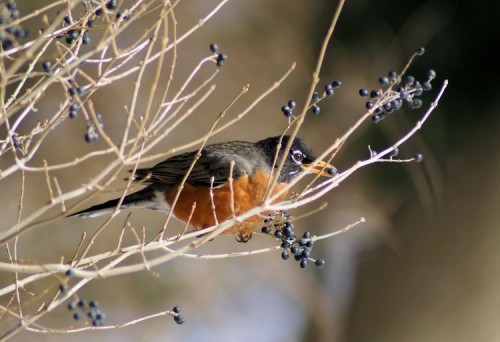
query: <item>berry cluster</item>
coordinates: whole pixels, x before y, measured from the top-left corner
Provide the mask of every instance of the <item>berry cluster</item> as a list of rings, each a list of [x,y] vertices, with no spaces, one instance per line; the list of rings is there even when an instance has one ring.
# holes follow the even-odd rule
[[[91,43],[91,41],[88,30],[86,29],[71,29],[67,31],[66,30],[65,34],[59,35],[56,38],[60,39],[65,38],[65,40],[68,45],[72,45],[77,41],[81,34],[82,44],[87,45]],[[68,24],[72,24],[71,20],[69,16],[65,16],[64,19],[64,23]],[[94,26],[94,21],[90,19],[87,23],[86,27],[90,28]]]
[[[367,110],[373,110],[372,121],[377,123],[384,119],[386,114],[392,113],[402,108],[405,102],[410,109],[419,109],[422,105],[422,100],[419,98],[424,92],[432,89],[431,81],[436,77],[436,72],[432,69],[427,72],[427,78],[422,82],[416,80],[414,76],[408,75],[404,76],[399,74],[395,71],[390,71],[387,76],[383,76],[379,78],[379,83],[383,86],[387,86],[387,89],[374,89],[370,91],[366,89],[359,89],[360,96],[369,98],[365,105]],[[425,52],[424,48],[419,48],[416,53],[417,57],[421,55]]]
[[[210,49],[212,53],[217,53],[216,64],[218,67],[221,67],[227,59],[229,57],[225,54],[221,53],[219,53],[219,48],[218,44],[213,43],[211,44],[210,45]]]
[[[324,87],[324,91],[321,95],[318,91],[314,91],[312,98],[313,103],[310,107],[312,113],[316,115],[320,113],[319,102],[323,100],[324,98],[329,97],[333,95],[335,90],[341,86],[341,82],[336,80],[331,83],[326,84]],[[290,99],[286,105],[282,106],[281,110],[285,117],[290,118],[293,116],[293,110],[296,106],[296,102]]]
[[[91,43],[88,29],[89,29],[95,26],[94,18],[88,20],[86,24],[80,22],[77,28],[73,28],[67,31],[63,34],[57,36],[56,38],[60,39],[65,38],[66,43],[69,45],[73,45],[79,38],[81,35],[82,44],[87,45]],[[117,0],[110,0],[106,2],[105,7],[107,10],[112,11],[117,8]],[[130,14],[126,14],[122,11],[117,11],[114,18],[118,21],[120,19],[126,20],[130,19]],[[66,15],[63,20],[64,20],[64,25],[74,25],[73,21],[69,15]],[[101,7],[94,11],[94,15],[98,17],[102,16],[105,10]]]
[[[293,115],[292,111],[296,106],[296,102],[292,99],[288,101],[287,105],[282,106],[282,111],[284,115],[288,118],[292,117]]]
[[[313,103],[311,107],[312,113],[316,115],[320,113],[320,111],[319,102],[325,98],[333,95],[335,90],[339,88],[341,85],[341,81],[336,80],[331,83],[325,85],[324,87],[324,91],[321,96],[318,90],[314,92],[312,96]]]
[[[15,0],[0,0],[0,42],[3,52],[13,48],[16,44],[18,39],[26,38],[29,34],[28,30],[24,29],[18,24],[9,24],[14,21],[20,17],[20,12],[17,7],[17,4]]]
[[[96,141],[99,137],[98,131],[96,125],[93,123],[88,122],[87,127],[87,131],[85,135],[85,140],[87,143],[91,143]],[[96,116],[98,121],[101,128],[105,127],[104,126],[102,122],[102,115],[96,112]]]
[[[274,215],[271,215],[264,220],[265,226],[261,228],[262,233],[272,235],[281,242],[281,246],[283,249],[281,256],[283,260],[288,260],[292,254],[294,259],[298,262],[301,268],[306,268],[311,260],[318,267],[324,266],[325,262],[323,259],[313,259],[310,257],[314,244],[314,238],[310,232],[305,232],[299,240],[295,233],[293,224],[291,221],[293,217],[283,212],[281,212]]]
[[[174,315],[174,321],[178,324],[180,325],[184,323],[184,318],[180,313],[181,310],[179,306],[174,306],[172,309],[172,311]]]
[[[73,320],[79,320],[86,315],[91,322],[92,326],[101,326],[104,324],[104,320],[106,316],[105,313],[100,310],[100,306],[98,300],[90,300],[80,299],[77,301],[73,301],[69,302],[67,307],[73,314]]]
[[[72,316],[74,320],[79,320],[85,316],[90,320],[93,326],[102,326],[106,317],[105,313],[100,310],[100,306],[98,300],[93,300],[79,299],[68,303],[67,308],[72,312]],[[66,284],[62,284],[58,287],[62,294],[68,290],[68,286]],[[73,276],[75,272],[71,269],[68,269],[65,273],[66,277],[69,278]]]
[[[117,2],[116,0],[110,0],[105,4],[106,9],[111,11],[116,9],[118,7]],[[124,11],[118,11],[115,16],[115,18],[117,21],[122,18],[124,20],[129,20],[130,18],[130,13],[128,13],[124,15]],[[96,17],[97,16],[101,16],[104,12],[103,8],[98,8],[95,12]]]

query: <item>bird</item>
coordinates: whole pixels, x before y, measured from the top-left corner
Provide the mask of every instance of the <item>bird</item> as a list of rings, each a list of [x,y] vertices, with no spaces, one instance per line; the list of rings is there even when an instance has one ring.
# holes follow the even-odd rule
[[[239,141],[232,141],[206,145],[200,152],[194,151],[173,156],[149,168],[137,169],[133,174],[133,180],[147,186],[143,189],[124,197],[119,209],[149,209],[173,214],[175,218],[190,225],[196,230],[207,228],[244,213],[261,204],[265,196],[273,169],[277,169],[285,148],[291,138],[287,135],[266,138],[257,142]],[[294,138],[272,192],[273,195],[282,192],[274,201],[277,202],[286,198],[287,192],[282,190],[303,171],[307,170],[311,173],[326,177],[334,177],[338,171],[331,165],[322,161],[317,161],[312,149],[299,137]],[[223,234],[238,234],[237,241],[248,242],[257,225],[263,219],[259,214],[240,222],[223,232]],[[119,197],[69,215],[83,218],[91,218],[113,213],[120,202]],[[183,181],[195,159],[195,163],[183,184]]]

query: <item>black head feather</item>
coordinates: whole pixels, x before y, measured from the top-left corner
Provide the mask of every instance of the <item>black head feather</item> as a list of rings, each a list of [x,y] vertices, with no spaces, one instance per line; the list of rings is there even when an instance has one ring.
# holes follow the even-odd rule
[[[290,182],[303,171],[302,165],[311,164],[317,159],[311,148],[302,140],[296,137],[293,142],[290,149],[287,152],[287,156],[284,164],[279,176],[278,182]],[[259,141],[256,144],[263,152],[267,159],[267,165],[272,166],[275,158],[278,146],[280,146],[278,157],[273,168],[277,168],[280,161],[284,153],[284,151],[290,139],[290,136],[286,135],[280,140],[281,136],[272,137]]]

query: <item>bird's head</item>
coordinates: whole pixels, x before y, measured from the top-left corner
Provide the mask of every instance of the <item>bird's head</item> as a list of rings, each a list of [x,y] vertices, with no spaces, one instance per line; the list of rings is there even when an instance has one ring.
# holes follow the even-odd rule
[[[333,166],[323,161],[318,161],[311,148],[302,140],[296,137],[287,153],[285,161],[280,173],[278,181],[287,183],[291,181],[302,172],[305,171],[327,177],[332,177],[336,175],[337,171]],[[284,135],[280,142],[280,136],[267,138],[256,143],[265,155],[269,167],[272,169],[278,147],[279,145],[279,153],[274,168],[277,168],[282,157],[285,149],[290,139],[289,135]]]

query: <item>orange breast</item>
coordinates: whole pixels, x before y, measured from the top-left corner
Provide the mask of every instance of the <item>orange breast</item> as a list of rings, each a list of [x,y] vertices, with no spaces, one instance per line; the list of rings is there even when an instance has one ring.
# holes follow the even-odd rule
[[[196,187],[186,183],[173,210],[174,215],[183,222],[187,222],[192,211],[193,203],[196,203],[196,207],[190,220],[190,224],[196,229],[200,229],[212,226],[216,224],[209,189]],[[268,183],[269,175],[265,172],[260,170],[250,177],[246,175],[239,178],[233,181],[234,210],[237,216],[261,204]],[[231,193],[229,183],[213,190],[215,209],[217,220],[220,223],[232,217],[231,202]],[[261,221],[261,217],[257,215],[247,219],[244,223],[233,227],[224,233],[239,233],[250,234],[254,231],[256,224]],[[167,202],[171,207],[178,191],[175,187],[166,197]],[[286,184],[278,184],[273,191],[275,193],[284,187]],[[287,196],[285,192],[277,201],[284,199]]]

